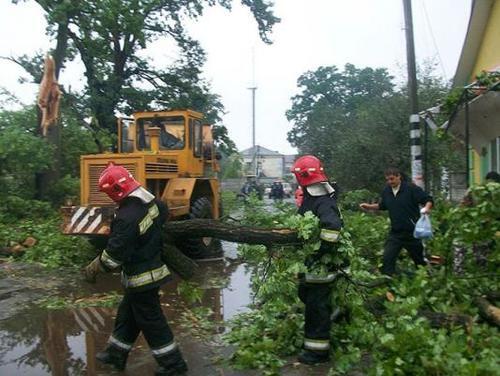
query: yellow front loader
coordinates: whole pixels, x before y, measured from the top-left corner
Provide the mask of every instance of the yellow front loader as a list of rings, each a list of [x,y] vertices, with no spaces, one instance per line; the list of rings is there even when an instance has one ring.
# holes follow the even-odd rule
[[[98,180],[101,172],[110,162],[127,168],[140,183],[168,205],[170,221],[197,218],[207,218],[218,219],[220,215],[220,207],[219,182],[217,177],[218,165],[210,125],[204,124],[202,114],[191,110],[138,112],[128,119],[118,119],[118,152],[82,156],[80,167],[81,178],[80,205],[62,207],[64,234],[87,236],[97,246],[104,246],[116,205],[98,189]],[[176,243],[182,243],[180,248],[193,258],[202,258],[214,248],[214,241],[208,237],[203,239],[177,239]]]

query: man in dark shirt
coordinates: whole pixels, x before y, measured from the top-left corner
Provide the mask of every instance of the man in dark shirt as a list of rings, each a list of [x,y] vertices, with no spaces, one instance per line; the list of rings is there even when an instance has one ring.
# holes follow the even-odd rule
[[[426,262],[424,257],[423,246],[421,240],[414,238],[413,233],[415,226],[420,214],[429,214],[433,204],[432,197],[425,192],[419,187],[414,184],[403,180],[401,172],[395,168],[390,168],[385,171],[385,177],[387,184],[382,193],[379,203],[372,204],[366,203],[361,203],[360,207],[365,210],[388,210],[391,224],[391,228],[384,249],[382,273],[389,275],[394,274],[396,269],[396,261],[402,248],[407,250],[415,264],[425,266]]]

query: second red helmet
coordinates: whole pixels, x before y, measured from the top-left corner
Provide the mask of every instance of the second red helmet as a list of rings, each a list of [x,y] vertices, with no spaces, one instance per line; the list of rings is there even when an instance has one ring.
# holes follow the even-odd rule
[[[328,181],[328,179],[324,172],[324,170],[321,161],[316,157],[312,155],[306,155],[297,159],[292,167],[291,172],[295,174],[297,181],[301,186],[306,187],[316,183]]]
[[[140,187],[140,183],[135,180],[128,170],[121,166],[115,165],[111,162],[102,172],[99,179],[99,190],[107,194],[113,201],[118,202],[122,200],[139,187]]]

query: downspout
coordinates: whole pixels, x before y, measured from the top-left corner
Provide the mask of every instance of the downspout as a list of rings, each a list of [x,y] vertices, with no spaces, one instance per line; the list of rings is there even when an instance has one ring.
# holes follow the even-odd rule
[[[465,161],[466,165],[466,188],[468,189],[470,185],[470,170],[469,165],[470,161],[469,140],[470,136],[469,123],[469,100],[468,91],[466,88],[465,93],[465,137],[466,157]]]

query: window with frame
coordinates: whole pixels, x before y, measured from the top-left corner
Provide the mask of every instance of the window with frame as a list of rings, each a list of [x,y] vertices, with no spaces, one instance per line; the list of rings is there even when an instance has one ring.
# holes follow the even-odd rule
[[[149,127],[156,127],[160,128],[160,137],[159,142],[160,150],[177,150],[184,149],[185,145],[185,118],[182,116],[166,116],[162,117],[158,116],[153,118],[141,118],[137,120],[137,150],[149,150],[150,146]]]
[[[121,119],[120,124],[120,131],[121,135],[120,144],[120,151],[124,153],[130,153],[134,151],[133,138],[133,121],[128,119]]]
[[[500,137],[498,137],[490,142],[490,171],[495,171],[500,173]]]
[[[203,140],[202,135],[202,126],[201,122],[197,119],[193,119],[192,122],[192,131],[193,149],[193,153],[195,157],[202,157],[202,144]]]

